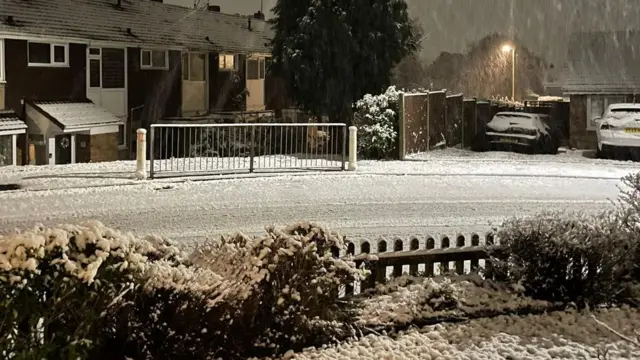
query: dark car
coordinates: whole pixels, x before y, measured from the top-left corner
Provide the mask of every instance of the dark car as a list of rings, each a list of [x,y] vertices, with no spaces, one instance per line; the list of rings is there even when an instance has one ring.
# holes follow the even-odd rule
[[[553,154],[557,153],[559,145],[558,139],[554,132],[549,125],[550,117],[546,115],[516,112],[498,112],[486,126],[486,130],[484,136],[485,149],[492,150],[525,150],[532,153],[540,153]]]

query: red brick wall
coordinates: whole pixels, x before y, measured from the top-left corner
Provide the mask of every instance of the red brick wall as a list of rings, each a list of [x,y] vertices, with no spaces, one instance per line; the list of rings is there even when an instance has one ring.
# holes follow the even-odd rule
[[[97,162],[114,161],[118,160],[117,133],[108,133],[106,134],[92,135],[90,140],[91,152],[91,162]]]

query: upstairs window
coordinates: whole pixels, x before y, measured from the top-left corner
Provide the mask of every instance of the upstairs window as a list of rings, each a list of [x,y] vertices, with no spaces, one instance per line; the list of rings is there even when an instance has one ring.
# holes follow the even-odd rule
[[[28,66],[49,66],[53,67],[58,66],[69,66],[68,57],[68,44],[58,44],[35,42],[28,42]]]
[[[237,70],[236,63],[236,59],[235,55],[225,54],[220,54],[219,57],[219,70],[226,71],[235,71]]]
[[[246,75],[248,80],[260,80],[265,78],[265,58],[261,58],[257,59],[247,59],[247,66]]]
[[[169,61],[168,60],[168,50],[150,50],[146,49],[141,51],[141,69],[154,69],[167,70]]]

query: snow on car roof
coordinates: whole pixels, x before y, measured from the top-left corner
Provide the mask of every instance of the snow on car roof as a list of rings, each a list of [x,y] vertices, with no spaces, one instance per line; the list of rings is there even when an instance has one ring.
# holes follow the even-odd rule
[[[609,105],[609,108],[613,110],[618,109],[640,109],[640,103],[615,103],[617,104],[613,104]]]

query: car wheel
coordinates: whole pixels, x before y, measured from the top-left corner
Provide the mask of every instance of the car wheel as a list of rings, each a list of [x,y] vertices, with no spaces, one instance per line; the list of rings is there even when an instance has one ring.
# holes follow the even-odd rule
[[[599,147],[596,153],[596,157],[602,159],[613,159],[613,153],[608,149],[604,147],[601,148]]]

